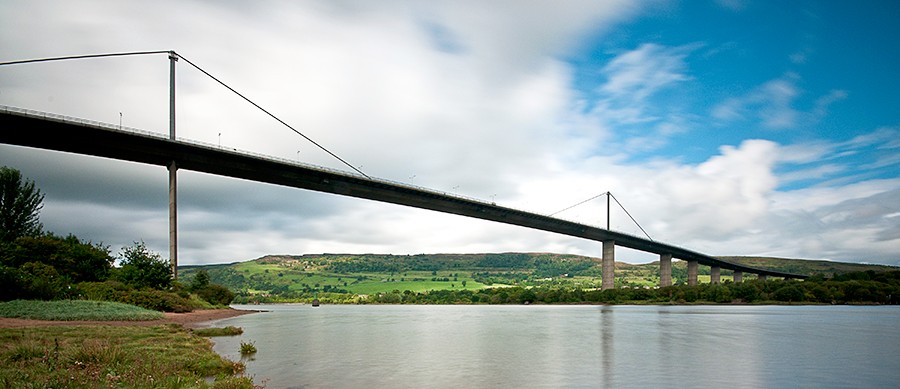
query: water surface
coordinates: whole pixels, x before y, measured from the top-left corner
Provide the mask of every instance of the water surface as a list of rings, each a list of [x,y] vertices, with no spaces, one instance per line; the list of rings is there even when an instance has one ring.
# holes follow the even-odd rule
[[[253,341],[259,350],[253,360],[246,360],[247,373],[269,388],[374,387],[409,388],[432,387],[510,388],[515,387],[855,387],[889,388],[900,382],[900,306],[521,306],[333,305],[314,308],[308,305],[235,306],[270,311],[222,320],[215,325],[235,325],[245,329],[242,336],[214,338],[216,352],[239,361],[239,341]]]

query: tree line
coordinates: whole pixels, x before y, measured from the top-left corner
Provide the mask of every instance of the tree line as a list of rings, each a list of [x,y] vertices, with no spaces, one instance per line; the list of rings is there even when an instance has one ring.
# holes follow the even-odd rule
[[[202,306],[228,304],[235,295],[223,286],[210,283],[205,271],[199,272],[190,285],[174,282],[171,267],[160,255],[149,250],[143,242],[136,242],[131,246],[123,248],[118,257],[112,255],[109,246],[82,240],[73,235],[63,237],[44,231],[39,219],[44,196],[33,181],[24,178],[18,170],[0,166],[0,286],[0,301],[23,299],[52,300],[69,299],[86,299],[124,302],[156,310],[185,312]],[[201,301],[194,301],[192,294],[197,296]],[[117,257],[121,266],[114,266]]]
[[[897,304],[900,300],[900,271],[878,272],[869,271],[843,274],[829,279],[821,276],[812,277],[804,281],[792,280],[750,280],[740,283],[726,282],[719,284],[679,285],[661,288],[620,288],[605,290],[550,286],[493,288],[474,290],[438,290],[419,293],[409,291],[374,294],[362,302],[373,303],[430,304],[616,304],[639,303],[669,304],[712,303],[787,303],[810,304]]]

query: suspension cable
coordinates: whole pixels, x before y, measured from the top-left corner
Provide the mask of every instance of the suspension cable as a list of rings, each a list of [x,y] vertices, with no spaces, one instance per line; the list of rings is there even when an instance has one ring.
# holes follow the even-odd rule
[[[615,196],[610,193],[612,192],[607,192],[609,196],[613,198],[616,202],[631,219],[640,229],[645,235],[649,240],[653,241],[653,240],[642,227],[619,201]]]
[[[573,205],[565,208],[559,211],[549,214],[548,216],[553,216],[562,212],[573,208],[583,204],[600,197],[604,196],[608,196],[615,200],[619,206],[639,228],[649,240],[654,241],[649,235],[630,213],[627,210],[616,197],[609,192],[604,192],[604,193],[597,195]],[[609,210],[606,211],[609,212]]]
[[[588,202],[594,199],[607,195],[608,192],[606,192],[601,194],[597,195],[573,205],[558,211],[550,214],[547,216],[553,216],[560,213],[578,206]]]
[[[181,55],[177,54],[179,58],[180,58],[201,72],[214,80],[220,84],[266,114],[291,130],[316,146],[341,162],[366,178],[371,179],[371,178],[360,170],[310,138],[270,112],[259,105],[220,80],[208,72]]]
[[[73,56],[55,57],[23,60],[4,62],[0,62],[0,66],[46,62],[68,60],[109,57],[141,55],[160,54],[169,53],[169,51],[140,51],[138,52],[127,52],[113,53],[97,54]]]
[[[96,54],[72,56],[56,57],[0,62],[0,66],[46,62],[68,60],[128,56],[158,54],[174,54],[201,72],[243,99],[280,123],[327,153],[355,171],[368,179],[372,179],[356,167],[352,165],[298,130],[259,105],[220,80],[208,72],[181,55],[171,50],[163,51],[144,51]]]

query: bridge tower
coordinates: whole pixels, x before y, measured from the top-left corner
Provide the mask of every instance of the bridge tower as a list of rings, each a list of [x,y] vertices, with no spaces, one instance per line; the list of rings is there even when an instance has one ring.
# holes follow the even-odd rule
[[[178,247],[177,246],[177,168],[176,161],[172,160],[168,165],[169,183],[169,254],[173,279],[177,280]],[[169,134],[172,141],[176,140],[175,133],[175,64],[178,59],[177,55],[174,51],[170,51],[168,57],[170,61],[170,95],[169,108],[170,112],[169,123]]]

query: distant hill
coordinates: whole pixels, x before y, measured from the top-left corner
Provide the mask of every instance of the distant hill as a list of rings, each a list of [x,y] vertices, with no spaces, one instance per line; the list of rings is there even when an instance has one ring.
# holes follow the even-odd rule
[[[819,260],[809,260],[766,257],[732,256],[724,256],[722,257],[716,257],[723,260],[748,266],[798,274],[831,276],[837,274],[852,272],[869,271],[881,272],[883,271],[900,270],[898,267],[883,265],[838,262]]]
[[[407,255],[371,254],[335,254],[269,255],[254,260],[229,264],[179,267],[180,278],[188,283],[201,268],[208,273],[212,282],[225,285],[242,296],[266,296],[270,301],[289,300],[326,293],[350,296],[404,291],[421,292],[432,290],[475,290],[492,287],[560,285],[584,289],[599,288],[601,279],[600,258],[566,254],[540,253],[485,253],[481,254],[429,254]],[[864,271],[880,272],[900,269],[889,266],[778,258],[748,257],[719,257],[728,261],[758,268],[802,274],[830,277],[835,274]],[[658,285],[659,278],[658,262],[643,264],[632,264],[616,262],[616,286],[651,287]],[[686,262],[677,260],[673,265],[673,283],[686,282],[687,275]],[[709,267],[700,266],[700,282],[708,281]],[[723,281],[729,280],[732,272],[722,269]]]

